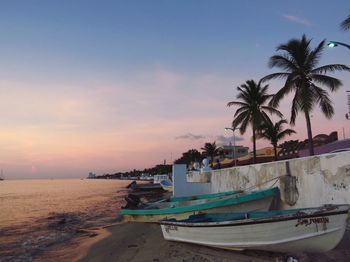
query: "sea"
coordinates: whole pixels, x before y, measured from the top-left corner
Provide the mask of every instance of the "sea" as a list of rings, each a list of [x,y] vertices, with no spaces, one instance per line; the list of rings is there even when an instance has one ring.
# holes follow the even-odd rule
[[[124,203],[124,197],[127,193],[126,187],[131,181],[119,180],[79,179],[53,179],[31,180],[8,180],[0,181],[0,261],[32,261],[43,255],[49,250],[60,244],[68,242],[78,236],[91,234],[89,229],[107,225],[118,220],[118,211]]]

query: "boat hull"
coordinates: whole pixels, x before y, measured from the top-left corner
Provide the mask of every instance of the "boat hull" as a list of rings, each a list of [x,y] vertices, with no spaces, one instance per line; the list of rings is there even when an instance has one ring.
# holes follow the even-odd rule
[[[270,207],[275,196],[270,196],[265,198],[264,198],[231,205],[205,209],[187,212],[178,213],[162,214],[150,214],[144,215],[134,214],[123,214],[124,221],[137,222],[157,222],[161,220],[168,219],[175,219],[179,220],[181,219],[185,219],[192,215],[206,213],[218,213],[237,212],[260,211],[267,211]]]
[[[160,183],[160,184],[163,189],[163,190],[171,192],[173,191],[173,186],[172,181],[168,180],[162,180]]]
[[[161,225],[164,238],[168,240],[185,242],[209,246],[226,249],[241,250],[247,249],[273,251],[278,252],[325,252],[331,250],[339,243],[343,236],[346,228],[346,221],[348,214],[348,206],[346,211],[331,212],[303,217],[285,218],[251,221],[241,220],[232,224],[218,222],[214,223],[198,223],[198,225],[191,223],[173,223],[169,222]]]

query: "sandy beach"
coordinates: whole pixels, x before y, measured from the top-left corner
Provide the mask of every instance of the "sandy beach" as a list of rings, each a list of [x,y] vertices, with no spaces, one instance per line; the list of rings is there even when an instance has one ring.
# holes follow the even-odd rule
[[[117,211],[125,204],[124,197],[128,192],[125,188],[126,182],[113,189],[103,200],[97,197],[98,201],[91,205],[86,212],[69,212],[57,213],[49,217],[45,216],[38,220],[30,227],[24,227],[19,231],[18,227],[2,230],[0,234],[0,255],[0,261],[29,261],[48,262],[55,261],[66,262],[77,261],[84,262],[115,261],[126,262],[160,261],[224,262],[229,261],[248,262],[287,261],[286,259],[291,256],[297,258],[299,262],[319,261],[323,262],[338,261],[347,261],[350,256],[350,230],[349,226],[343,239],[336,249],[322,254],[286,254],[257,251],[230,251],[191,244],[176,242],[164,241],[159,225],[142,223],[123,223]],[[102,193],[96,193],[98,197]]]
[[[350,254],[350,234],[349,227],[342,241],[337,248],[329,252],[321,254],[285,254],[257,251],[242,251],[244,252],[229,251],[190,244],[177,242],[172,242],[164,240],[159,226],[155,224],[135,223],[126,223],[108,227],[103,239],[95,243],[87,250],[85,256],[78,261],[82,262],[117,261],[123,262],[128,261],[132,262],[153,261],[168,261],[172,262],[179,261],[194,261],[221,262],[232,261],[245,262],[252,261],[256,262],[279,261],[285,261],[288,257],[292,256],[302,262],[321,261],[321,262],[338,261],[348,261]]]

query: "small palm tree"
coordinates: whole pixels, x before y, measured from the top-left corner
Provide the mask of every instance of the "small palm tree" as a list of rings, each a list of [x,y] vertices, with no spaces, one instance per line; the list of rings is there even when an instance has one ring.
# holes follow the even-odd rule
[[[332,92],[336,91],[342,84],[339,79],[326,75],[329,72],[341,71],[343,70],[350,71],[348,66],[340,64],[332,64],[319,67],[316,67],[319,63],[325,43],[324,39],[313,51],[310,47],[311,40],[307,39],[304,34],[301,39],[292,39],[285,44],[282,44],[277,47],[277,51],[281,51],[282,53],[272,56],[269,61],[269,66],[281,68],[284,72],[274,73],[264,77],[261,81],[264,82],[273,79],[285,79],[284,85],[272,98],[269,105],[274,107],[278,107],[279,103],[283,97],[290,93],[294,92],[294,96],[291,107],[291,116],[290,123],[294,125],[298,112],[303,112],[305,116],[306,121],[309,145],[309,151],[310,155],[314,155],[312,139],[312,131],[310,118],[310,114],[317,104],[320,106],[323,113],[327,118],[331,118],[335,112],[331,101],[328,92],[319,86],[322,85]]]
[[[203,151],[203,155],[210,158],[210,162],[212,167],[213,165],[214,157],[219,154],[219,149],[216,145],[216,144],[215,140],[213,143],[208,143],[210,142],[205,143],[204,147],[200,149],[204,150]]]
[[[344,19],[340,25],[342,30],[346,31],[350,29],[350,14],[345,20]]]
[[[248,125],[250,124],[252,128],[253,138],[253,162],[256,163],[256,132],[261,123],[263,123],[264,119],[268,117],[267,113],[276,114],[282,118],[282,113],[270,106],[266,105],[268,100],[272,97],[268,93],[267,95],[268,85],[262,86],[258,84],[253,80],[249,80],[245,82],[247,83],[240,85],[237,89],[239,93],[236,97],[239,101],[233,101],[228,103],[227,106],[239,106],[234,115],[234,119],[232,123],[232,128],[235,129],[240,125],[239,129],[241,134],[245,133]]]
[[[270,141],[274,149],[275,161],[279,160],[278,159],[277,152],[277,147],[278,141],[294,133],[296,133],[295,131],[291,129],[287,129],[283,130],[283,125],[287,123],[289,123],[284,119],[278,121],[278,122],[274,123],[269,119],[271,118],[267,118],[263,124],[259,127],[258,136],[258,138],[262,138]]]

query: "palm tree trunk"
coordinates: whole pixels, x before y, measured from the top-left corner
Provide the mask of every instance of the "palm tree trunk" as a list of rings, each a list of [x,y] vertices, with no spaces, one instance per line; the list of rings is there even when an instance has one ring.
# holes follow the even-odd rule
[[[309,154],[310,156],[314,155],[313,139],[312,134],[311,124],[309,112],[305,112],[305,115],[307,127],[308,140]]]
[[[254,124],[252,130],[253,128],[253,164],[257,163],[256,162],[256,138],[255,131],[255,127]]]
[[[273,144],[274,150],[274,160],[277,161],[278,160],[277,151],[277,144]]]

